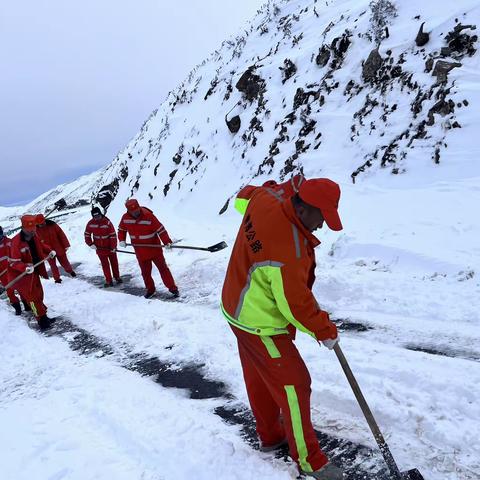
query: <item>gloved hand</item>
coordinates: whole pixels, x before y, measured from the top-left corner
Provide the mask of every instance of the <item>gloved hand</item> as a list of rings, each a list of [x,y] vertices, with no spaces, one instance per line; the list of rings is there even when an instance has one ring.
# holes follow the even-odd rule
[[[126,242],[124,241],[120,241],[119,244],[120,247],[122,248],[126,248]]]
[[[322,344],[327,348],[330,350],[332,350],[337,343],[339,342],[339,337],[337,333],[337,337],[334,339],[330,339],[322,340]]]
[[[98,249],[97,248],[93,243],[91,246],[90,244],[90,248],[94,250]]]
[[[34,267],[31,265],[30,265],[26,267],[25,272],[27,274],[32,274],[34,271]]]
[[[55,258],[56,254],[56,251],[52,250],[48,255],[48,258],[52,259]]]

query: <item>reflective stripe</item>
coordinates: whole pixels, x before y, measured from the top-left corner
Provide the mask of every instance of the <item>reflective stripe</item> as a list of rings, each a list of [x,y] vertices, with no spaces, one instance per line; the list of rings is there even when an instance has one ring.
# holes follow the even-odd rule
[[[149,220],[142,220],[137,223],[140,225],[150,225],[153,223]]]
[[[296,258],[301,258],[301,254],[299,236],[297,227],[293,224],[292,225],[293,233],[295,246],[296,254]]]
[[[222,304],[221,305],[221,309],[223,314],[228,322],[238,328],[242,330],[252,334],[264,336],[269,336],[283,334],[288,334],[289,332],[286,328],[266,327],[258,327],[256,328],[245,325],[232,317],[227,313]]]
[[[107,237],[110,238],[115,238],[116,234],[114,233],[112,234],[111,234]]]
[[[305,179],[306,178],[302,175],[300,175],[298,185],[295,185],[294,178],[293,176],[291,179],[291,181],[292,187],[295,193],[297,193],[301,184],[302,184]]]
[[[281,354],[278,349],[274,342],[274,340],[269,336],[260,336],[260,338],[264,344],[271,358],[281,358]]]
[[[5,257],[0,257],[0,261],[3,261],[9,258],[8,256],[3,256]]]
[[[273,190],[269,188],[266,188],[266,191],[276,198],[279,202],[283,203],[284,199]]]
[[[154,232],[156,233],[145,235],[139,235],[137,238],[141,240],[153,238],[153,237],[157,236],[157,233],[159,232]],[[133,238],[132,236],[131,238]]]
[[[280,262],[268,261],[264,261],[266,262],[261,262],[253,264],[250,268],[248,272],[246,285],[242,290],[240,295],[239,302],[235,311],[235,319],[239,317],[243,306],[244,298],[249,289],[253,273],[258,268],[266,266],[278,267],[282,267],[284,265]]]
[[[109,226],[110,225],[102,225],[100,226],[99,227],[99,228],[103,228],[103,229],[107,228],[108,230]]]
[[[284,388],[286,392],[289,407],[291,422],[293,430],[297,453],[298,453],[298,459],[301,469],[306,472],[312,472],[313,470],[307,459],[308,455],[308,451],[305,440],[303,429],[301,413],[299,405],[298,398],[294,385],[285,385]]]
[[[123,231],[127,232],[128,231],[120,227],[118,229],[119,231]]]
[[[290,306],[286,297],[284,288],[282,275],[280,269],[272,270],[270,280],[271,289],[275,299],[276,304],[278,308],[287,321],[292,324],[298,329],[310,335],[316,339],[316,337],[314,333],[306,328],[301,322],[296,319],[291,311]]]
[[[125,219],[124,221],[123,219],[123,223],[128,224],[135,224],[136,222],[136,220]]]
[[[12,262],[21,262],[21,259],[19,259],[9,258],[9,261]]]
[[[24,253],[30,250],[29,249],[28,247],[27,247],[22,247],[24,248],[20,249],[20,252]]]
[[[90,224],[90,228],[97,228],[100,226],[97,224]]]
[[[110,238],[110,235],[104,236],[93,235],[93,238],[96,239],[105,239]]]

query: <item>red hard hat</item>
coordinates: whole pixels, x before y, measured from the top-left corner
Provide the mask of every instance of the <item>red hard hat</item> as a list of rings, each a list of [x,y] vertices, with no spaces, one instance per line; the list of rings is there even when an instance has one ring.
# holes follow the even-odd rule
[[[300,186],[298,193],[301,199],[306,203],[320,210],[328,226],[331,230],[338,231],[342,230],[343,228],[338,212],[338,208],[340,196],[340,188],[338,184],[327,178],[318,178],[304,181]]]
[[[21,225],[24,230],[29,231],[34,231],[36,230],[37,222],[37,217],[36,215],[32,215],[26,214],[28,215],[23,215],[21,218]]]
[[[128,211],[135,211],[140,209],[140,206],[137,200],[135,199],[128,199],[125,203],[125,205]]]

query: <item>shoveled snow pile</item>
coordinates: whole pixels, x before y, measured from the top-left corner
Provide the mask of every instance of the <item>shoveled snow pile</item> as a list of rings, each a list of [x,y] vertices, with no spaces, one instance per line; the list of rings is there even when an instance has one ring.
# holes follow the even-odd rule
[[[118,225],[125,199],[132,194],[155,211],[171,235],[185,244],[207,246],[223,240],[232,246],[240,220],[229,204],[221,216],[218,212],[244,183],[279,179],[301,170],[308,176],[328,176],[341,183],[343,232],[319,231],[315,293],[320,305],[342,324],[341,345],[402,471],[416,466],[427,480],[475,480],[480,478],[480,256],[478,208],[480,201],[479,149],[477,145],[479,90],[478,30],[480,11],[477,1],[371,2],[362,0],[321,2],[294,0],[267,3],[245,31],[228,41],[191,75],[147,121],[141,131],[105,171],[92,176],[90,187],[81,180],[77,187],[62,187],[44,203],[31,203],[26,210],[40,210],[80,188],[67,206],[96,197],[100,189],[111,220]],[[2,478],[77,479],[297,478],[294,466],[252,449],[242,439],[238,428],[224,423],[214,412],[224,399],[192,400],[181,390],[163,388],[147,378],[120,368],[122,356],[101,356],[97,350],[86,356],[68,349],[65,338],[39,336],[2,301],[0,315],[4,333],[0,338],[0,406]],[[202,365],[207,378],[222,381],[241,406],[248,405],[234,339],[218,308],[221,287],[231,248],[215,253],[168,251],[167,260],[183,296],[180,302],[148,301],[123,292],[100,289],[87,280],[101,274],[97,257],[83,242],[83,229],[89,218],[89,206],[78,204],[76,212],[61,218],[72,245],[70,256],[82,278],[67,279],[60,285],[45,281],[46,301],[52,314],[60,315],[116,347],[177,364]],[[312,375],[312,419],[316,428],[332,436],[375,448],[374,441],[334,354],[299,333],[296,341]],[[143,286],[134,256],[121,256],[121,273],[132,275],[132,285]],[[238,114],[242,122],[237,133],[230,133],[223,116],[234,106],[227,120]],[[431,39],[424,47],[416,47],[415,38],[422,22]],[[0,224],[13,226],[21,210],[5,209]],[[374,52],[379,40],[380,64]]]

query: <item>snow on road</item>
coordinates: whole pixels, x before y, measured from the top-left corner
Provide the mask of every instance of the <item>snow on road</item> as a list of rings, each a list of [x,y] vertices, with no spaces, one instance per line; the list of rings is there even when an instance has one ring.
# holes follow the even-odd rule
[[[390,217],[382,192],[365,191],[348,204],[346,234],[320,233],[323,242],[318,251],[317,282],[314,290],[321,305],[337,318],[370,326],[370,331],[344,331],[341,344],[401,468],[419,467],[427,480],[479,479],[480,379],[478,318],[479,281],[471,252],[477,248],[470,231],[479,228],[465,210],[458,220],[469,234],[460,239],[454,223],[444,232],[452,253],[446,258],[445,245],[427,242],[443,220],[409,221],[411,191],[389,191],[391,205],[408,205]],[[2,353],[0,410],[2,462],[10,480],[34,476],[41,479],[80,478],[178,479],[195,478],[296,478],[295,468],[278,460],[273,463],[242,441],[237,428],[225,424],[212,412],[223,400],[191,400],[180,390],[169,390],[119,367],[113,358],[79,357],[59,338],[47,338],[27,328],[24,319],[15,318],[3,304],[0,311],[4,328],[0,343]],[[234,339],[218,310],[219,296],[230,249],[215,254],[183,251],[168,252],[168,260],[183,295],[181,302],[147,300],[120,291],[102,289],[85,280],[100,274],[95,254],[82,244],[81,232],[89,216],[78,213],[66,226],[73,243],[71,255],[82,278],[65,278],[61,285],[45,282],[46,299],[52,313],[59,314],[112,345],[128,345],[132,352],[151,354],[166,362],[203,364],[206,377],[223,382],[239,402],[248,405]],[[372,437],[333,353],[319,347],[308,337],[299,333],[296,341],[311,371],[313,382],[312,407],[314,426],[329,434],[375,448]],[[183,243],[208,245],[225,239],[231,246],[239,219],[232,214],[200,230],[195,222],[177,215],[165,213],[165,223],[174,237],[196,232]],[[122,273],[133,275],[129,285],[143,286],[134,257],[121,256]],[[361,214],[367,204],[382,221],[367,232],[361,229]],[[422,202],[440,198],[435,191],[422,191]],[[408,348],[436,350],[445,355],[435,355]],[[346,199],[352,192],[345,186]],[[474,188],[470,201],[478,194]]]

